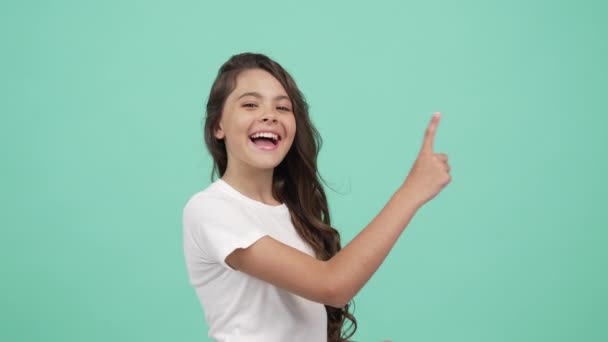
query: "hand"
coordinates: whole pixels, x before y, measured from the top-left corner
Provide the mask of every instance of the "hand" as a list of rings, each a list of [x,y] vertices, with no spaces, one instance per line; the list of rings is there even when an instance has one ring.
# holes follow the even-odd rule
[[[451,180],[449,173],[451,168],[448,164],[448,156],[443,153],[434,153],[433,146],[436,132],[440,118],[440,113],[435,113],[426,131],[421,149],[419,155],[402,186],[403,189],[409,192],[411,196],[415,196],[418,203],[422,205],[436,196]]]

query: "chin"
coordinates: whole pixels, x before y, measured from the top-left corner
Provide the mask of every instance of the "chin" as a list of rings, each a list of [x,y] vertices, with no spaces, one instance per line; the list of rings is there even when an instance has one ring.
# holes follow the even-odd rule
[[[270,162],[264,163],[256,162],[258,163],[253,163],[252,166],[258,169],[264,170],[268,170],[276,168],[281,163],[282,159],[276,162]]]

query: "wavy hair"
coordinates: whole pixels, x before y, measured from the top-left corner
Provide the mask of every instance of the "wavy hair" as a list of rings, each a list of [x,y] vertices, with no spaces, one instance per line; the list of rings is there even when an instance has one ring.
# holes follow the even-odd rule
[[[235,88],[238,75],[244,70],[259,69],[267,71],[280,82],[291,100],[297,128],[293,144],[283,160],[275,169],[273,175],[273,195],[289,208],[291,220],[298,234],[313,248],[317,259],[327,261],[341,249],[340,234],[336,229],[332,228],[326,195],[320,181],[322,179],[317,170],[317,157],[323,141],[309,118],[308,105],[292,77],[282,66],[265,55],[256,53],[242,53],[233,56],[222,65],[212,86],[206,107],[206,117],[204,127],[204,137],[206,145],[214,161],[211,179],[217,174],[222,178],[227,166],[227,153],[224,140],[215,138],[214,133],[218,126],[226,99]],[[357,329],[357,321],[349,310],[351,303],[347,303],[344,307],[338,308],[326,305],[328,342],[347,342]],[[347,318],[351,323],[347,332],[342,331]]]

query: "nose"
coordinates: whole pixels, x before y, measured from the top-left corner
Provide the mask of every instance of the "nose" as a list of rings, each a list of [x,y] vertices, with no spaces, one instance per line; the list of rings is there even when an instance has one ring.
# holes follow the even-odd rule
[[[273,122],[271,123],[277,122],[276,115],[273,110],[265,110],[262,115],[261,117],[261,121],[266,122]]]
[[[263,117],[262,120],[264,122],[277,122],[277,120],[278,119],[274,118]]]

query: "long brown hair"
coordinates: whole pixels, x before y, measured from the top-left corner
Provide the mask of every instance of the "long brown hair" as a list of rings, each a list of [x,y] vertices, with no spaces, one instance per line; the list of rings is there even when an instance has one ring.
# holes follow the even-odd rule
[[[339,232],[331,226],[330,216],[325,192],[320,182],[322,178],[317,169],[317,157],[323,141],[309,118],[308,105],[292,77],[282,66],[263,54],[251,53],[241,53],[233,56],[222,65],[212,86],[206,108],[206,116],[204,128],[204,136],[205,142],[214,162],[211,179],[217,174],[222,178],[227,166],[227,153],[224,140],[215,138],[214,131],[218,126],[226,99],[236,86],[236,80],[241,71],[252,69],[262,69],[273,75],[282,85],[291,100],[297,128],[293,144],[283,160],[275,169],[273,175],[273,195],[289,208],[292,222],[298,233],[314,250],[317,259],[327,261],[341,249]],[[328,342],[344,342],[353,335],[357,328],[357,323],[352,313],[348,312],[351,302],[340,308],[325,305],[328,322]],[[346,318],[351,322],[348,331],[342,332]]]

